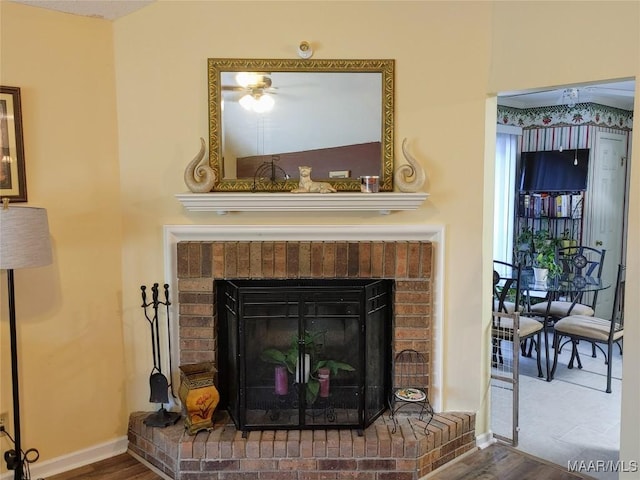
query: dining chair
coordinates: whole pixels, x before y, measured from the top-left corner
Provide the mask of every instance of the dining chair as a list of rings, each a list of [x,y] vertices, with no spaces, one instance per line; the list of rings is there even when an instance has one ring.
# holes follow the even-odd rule
[[[493,311],[508,314],[523,312],[524,308],[521,301],[521,264],[511,264],[506,262],[493,260]],[[514,342],[514,324],[512,318],[492,315],[492,366],[495,367],[503,362],[501,343],[505,341]],[[541,334],[544,324],[536,319],[525,315],[520,315],[518,324],[519,342],[521,348],[527,340],[532,339],[536,349],[538,376],[543,377],[541,362]],[[531,356],[530,350],[527,356]],[[522,353],[525,354],[524,347]]]
[[[613,308],[611,317],[606,319],[593,316],[579,315],[573,315],[565,317],[556,322],[554,326],[554,344],[555,350],[553,366],[551,372],[552,379],[557,366],[558,353],[564,345],[559,345],[563,338],[567,338],[572,343],[572,352],[568,366],[571,370],[576,360],[579,369],[583,369],[577,347],[581,340],[590,342],[594,345],[604,354],[607,367],[607,383],[606,392],[611,394],[612,358],[613,345],[622,342],[624,331],[624,304],[626,269],[624,265],[619,265],[614,296]],[[606,353],[601,345],[607,345]]]
[[[575,246],[557,248],[557,259],[563,274],[570,274],[600,279],[601,277],[606,250],[582,246]],[[567,295],[554,299],[550,302],[541,302],[531,306],[530,311],[537,315],[549,316],[548,320],[554,321],[570,315],[577,315],[594,316],[597,299],[598,291],[585,293],[581,292],[573,295]]]

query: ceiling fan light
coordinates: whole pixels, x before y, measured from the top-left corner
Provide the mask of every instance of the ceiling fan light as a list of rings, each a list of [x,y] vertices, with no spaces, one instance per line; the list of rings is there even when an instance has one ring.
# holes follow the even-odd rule
[[[240,98],[239,103],[245,110],[253,110],[256,102],[256,99],[251,94],[247,94]]]
[[[261,75],[254,72],[239,72],[236,76],[236,80],[240,86],[245,87],[245,88],[251,85],[255,85],[259,83],[261,79]]]
[[[275,102],[272,96],[267,94],[262,94],[256,101],[253,107],[253,110],[258,113],[263,113],[271,110],[274,106]]]
[[[576,88],[568,88],[563,91],[563,103],[570,107],[574,107],[578,101],[579,97],[579,90]]]

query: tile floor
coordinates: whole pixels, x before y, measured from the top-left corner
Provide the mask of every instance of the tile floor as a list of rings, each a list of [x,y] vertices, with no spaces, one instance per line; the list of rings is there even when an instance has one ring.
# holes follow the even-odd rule
[[[535,358],[520,357],[520,428],[518,449],[565,467],[571,462],[617,461],[619,456],[619,440],[621,397],[622,357],[618,348],[614,348],[612,393],[606,394],[606,366],[601,352],[596,358],[591,358],[591,345],[582,343],[579,348],[584,369],[567,369],[570,348],[565,348],[559,357],[558,366],[554,380],[550,382],[538,378]],[[509,402],[511,393],[502,388],[492,387],[492,398],[494,417],[491,424],[495,431],[510,431],[510,409],[505,407]],[[597,472],[592,470],[583,472],[601,480],[611,480],[619,478],[616,472]]]

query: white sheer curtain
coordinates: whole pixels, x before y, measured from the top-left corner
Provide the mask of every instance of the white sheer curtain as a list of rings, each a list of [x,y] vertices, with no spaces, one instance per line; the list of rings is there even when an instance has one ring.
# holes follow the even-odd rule
[[[499,124],[496,141],[495,187],[494,202],[494,239],[493,259],[512,263],[513,255],[513,240],[515,195],[517,144],[518,135],[522,133],[520,128],[503,129]]]

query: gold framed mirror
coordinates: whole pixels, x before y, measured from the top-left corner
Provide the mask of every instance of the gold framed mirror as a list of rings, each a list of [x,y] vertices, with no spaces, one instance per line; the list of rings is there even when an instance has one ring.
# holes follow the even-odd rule
[[[393,172],[394,60],[232,59],[209,58],[208,63],[209,109],[209,162],[217,177],[213,191],[290,191],[298,186],[298,166],[312,166],[312,180],[329,182],[339,191],[360,191],[360,176],[378,175],[381,191],[393,191]]]

